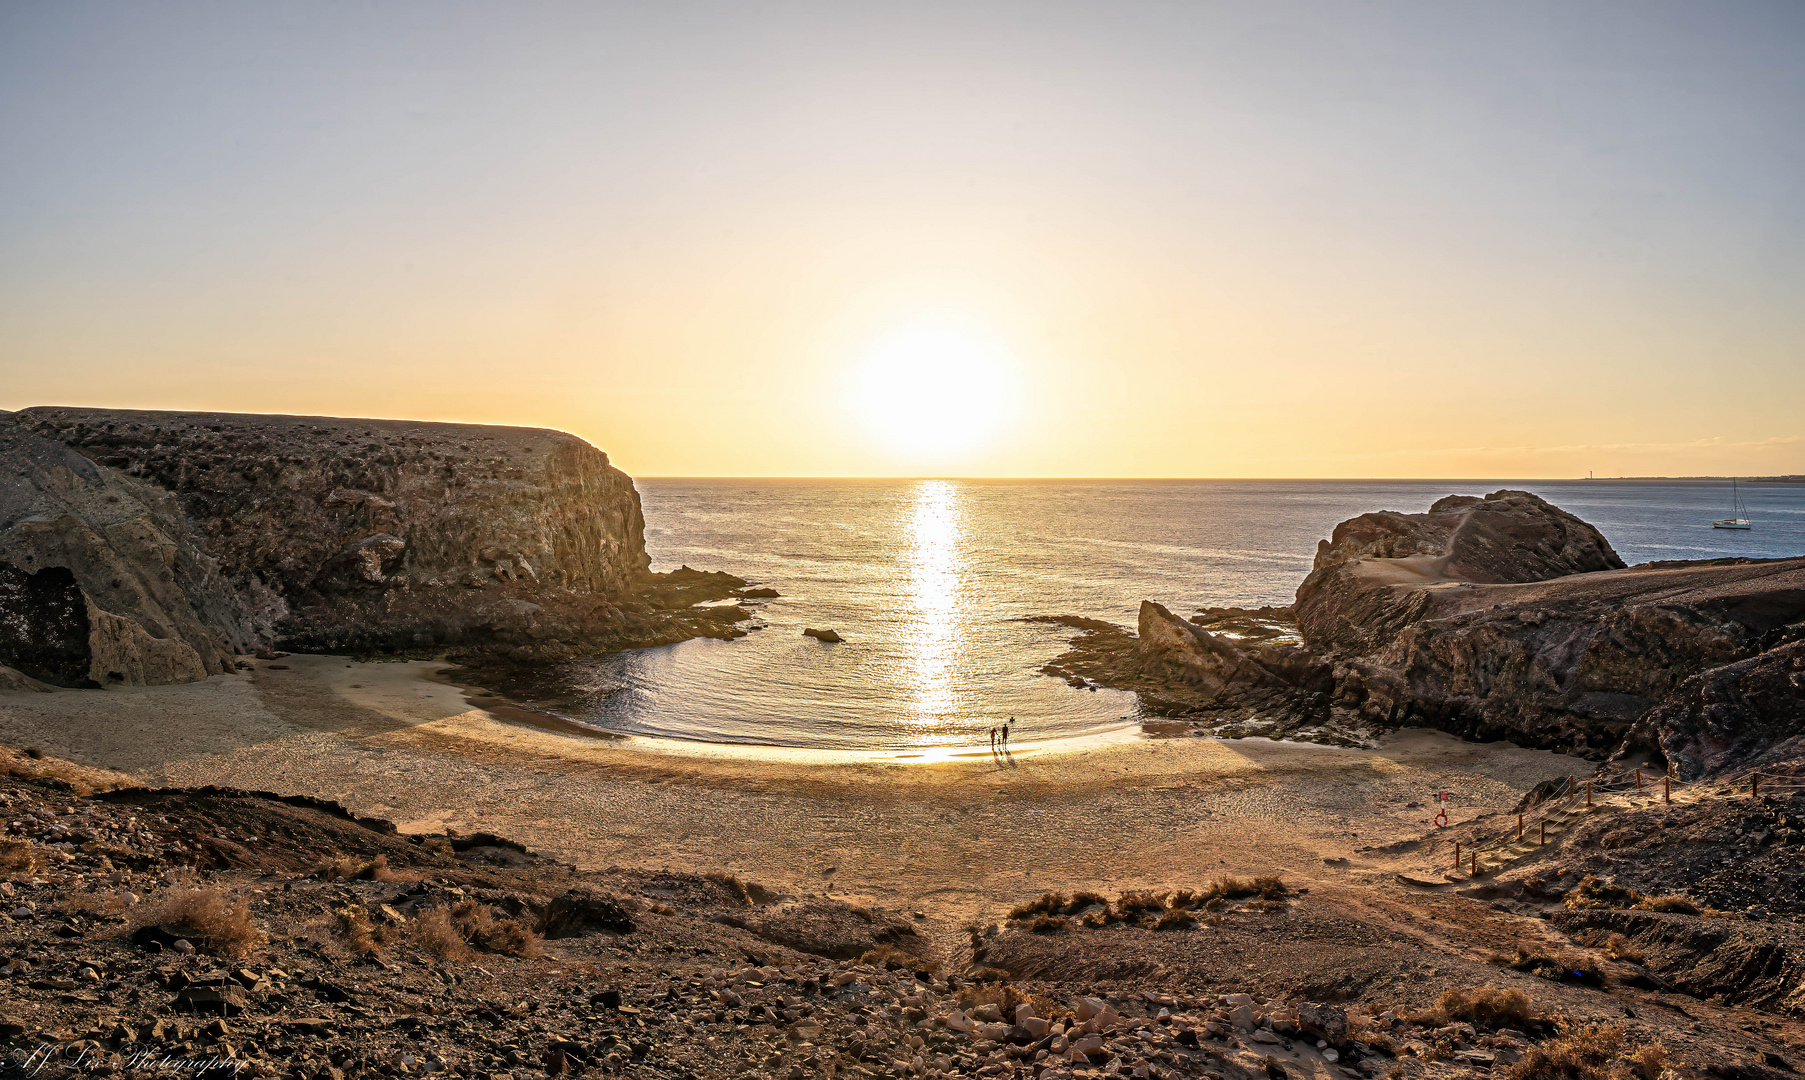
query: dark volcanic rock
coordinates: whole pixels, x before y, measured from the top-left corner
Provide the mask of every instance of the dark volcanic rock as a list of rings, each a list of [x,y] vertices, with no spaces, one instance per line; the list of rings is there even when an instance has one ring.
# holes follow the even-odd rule
[[[594,928],[618,934],[631,933],[636,927],[627,909],[617,899],[599,894],[592,890],[579,888],[571,890],[553,900],[540,922],[539,933],[553,939],[574,937]]]
[[[1338,524],[1329,540],[1320,541],[1312,572],[1297,590],[1296,619],[1307,643],[1316,648],[1366,650],[1385,643],[1388,636],[1419,613],[1414,588],[1434,581],[1488,584],[1535,582],[1577,573],[1624,568],[1624,564],[1597,529],[1528,492],[1501,490],[1483,497],[1449,496],[1437,501],[1427,514],[1369,513]]]
[[[1154,603],[1142,604],[1139,639],[1097,628],[1045,671],[1137,691],[1156,714],[1258,721],[1282,730],[1321,726],[1352,733],[1405,725],[1431,726],[1469,737],[1603,756],[1686,679],[1696,676],[1638,737],[1639,745],[1667,750],[1683,770],[1708,771],[1751,760],[1774,742],[1804,734],[1790,654],[1730,669],[1797,635],[1787,627],[1805,623],[1805,559],[1671,563],[1626,568],[1596,528],[1526,492],[1498,491],[1483,499],[1450,495],[1425,514],[1375,513],[1344,521],[1319,548],[1315,568],[1299,588],[1293,612],[1207,609],[1188,624]],[[1294,614],[1304,646],[1289,645],[1286,614]]]
[[[1718,667],[1686,679],[1662,703],[1637,723],[1626,740],[1626,754],[1655,751],[1680,778],[1688,780],[1757,762],[1762,757],[1805,756],[1805,640],[1797,640],[1748,659]]]

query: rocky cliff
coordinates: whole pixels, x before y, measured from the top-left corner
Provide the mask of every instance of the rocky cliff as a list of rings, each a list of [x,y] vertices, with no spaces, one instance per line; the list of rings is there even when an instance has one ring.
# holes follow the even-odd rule
[[[1368,513],[1338,524],[1329,540],[1320,541],[1312,572],[1297,589],[1296,618],[1308,644],[1319,649],[1368,649],[1385,644],[1399,629],[1420,617],[1425,587],[1458,583],[1485,584],[1537,582],[1567,575],[1625,567],[1606,539],[1592,526],[1528,492],[1501,490],[1481,498],[1455,495],[1438,500],[1426,514]]]
[[[639,500],[631,480],[603,452],[569,434],[539,429],[337,418],[32,407],[0,418],[8,487],[0,495],[0,557],[28,575],[47,567],[68,568],[85,600],[87,633],[94,680],[168,682],[224,670],[232,653],[273,647],[299,651],[421,653],[464,648],[524,660],[559,659],[580,651],[681,639],[701,633],[728,637],[738,608],[692,614],[687,605],[733,591],[708,579],[655,581],[648,573]],[[12,588],[19,606],[70,585],[35,579]],[[24,641],[14,651],[49,647]]]
[[[1320,545],[1314,570],[1299,587],[1294,610],[1263,613],[1276,626],[1291,616],[1302,645],[1248,639],[1245,616],[1216,609],[1185,622],[1156,604],[1143,603],[1138,638],[1122,641],[1095,629],[1053,667],[1144,694],[1159,712],[1272,725],[1276,731],[1353,734],[1404,725],[1433,726],[1468,737],[1602,756],[1626,746],[1638,747],[1690,774],[1752,759],[1788,731],[1800,736],[1798,706],[1784,697],[1802,678],[1792,659],[1768,652],[1805,632],[1805,559],[1664,564],[1626,568],[1597,529],[1529,493],[1500,490],[1485,498],[1446,497],[1424,514],[1370,513],[1343,523]]]
[[[233,654],[255,646],[256,637],[243,602],[169,493],[98,465],[58,443],[37,436],[0,413],[0,663],[42,682],[65,686],[160,683],[198,679],[230,669]]]

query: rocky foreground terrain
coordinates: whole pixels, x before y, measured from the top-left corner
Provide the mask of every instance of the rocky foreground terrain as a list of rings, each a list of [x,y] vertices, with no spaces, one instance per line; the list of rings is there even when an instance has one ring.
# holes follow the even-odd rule
[[[320,801],[219,789],[111,788],[125,777],[4,750],[0,780],[0,1047],[22,1074],[164,1076],[203,1072],[303,1079],[436,1074],[522,1080],[568,1075],[663,1077],[1277,1077],[1786,1077],[1805,1056],[1798,908],[1805,796],[1730,800],[1599,817],[1596,831],[1574,830],[1532,864],[1472,888],[1357,890],[1222,874],[1175,893],[1045,895],[966,927],[734,877],[627,869],[583,873],[494,835],[407,835]]]
[[[1228,734],[1287,734],[1333,742],[1366,741],[1375,730],[1424,725],[1478,740],[1503,740],[1594,757],[1632,756],[1687,779],[1795,755],[1805,677],[1796,643],[1805,639],[1805,558],[1664,563],[1626,568],[1598,530],[1527,492],[1499,491],[1485,497],[1448,496],[1422,514],[1369,513],[1337,525],[1288,609],[1209,609],[1185,619],[1150,601],[1143,604],[1137,634],[1092,620],[1057,619],[1086,632],[1047,671],[1057,676],[1138,691],[1153,712]]]
[[[746,583],[723,574],[649,575],[638,493],[603,452],[568,434],[538,429],[314,417],[36,408],[0,414],[0,685],[151,685],[191,681],[230,670],[241,656],[278,649],[380,655],[458,653],[483,662],[545,663],[592,651],[665,643],[699,635],[735,636],[748,611],[734,603],[698,609],[696,603],[740,598]]]

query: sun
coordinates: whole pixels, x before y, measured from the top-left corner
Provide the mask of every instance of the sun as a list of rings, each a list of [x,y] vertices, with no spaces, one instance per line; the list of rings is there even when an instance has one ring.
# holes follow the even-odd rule
[[[1009,353],[979,329],[945,321],[920,323],[892,332],[859,358],[850,402],[868,436],[888,450],[916,458],[944,458],[966,453],[995,439],[1014,418],[1018,396]]]

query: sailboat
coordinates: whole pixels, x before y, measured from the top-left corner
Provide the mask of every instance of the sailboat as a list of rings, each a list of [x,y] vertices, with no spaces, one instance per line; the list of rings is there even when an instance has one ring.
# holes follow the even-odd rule
[[[1748,530],[1752,528],[1752,523],[1747,515],[1747,511],[1740,497],[1736,479],[1732,477],[1733,499],[1733,513],[1731,517],[1713,522],[1713,529],[1733,529]]]

